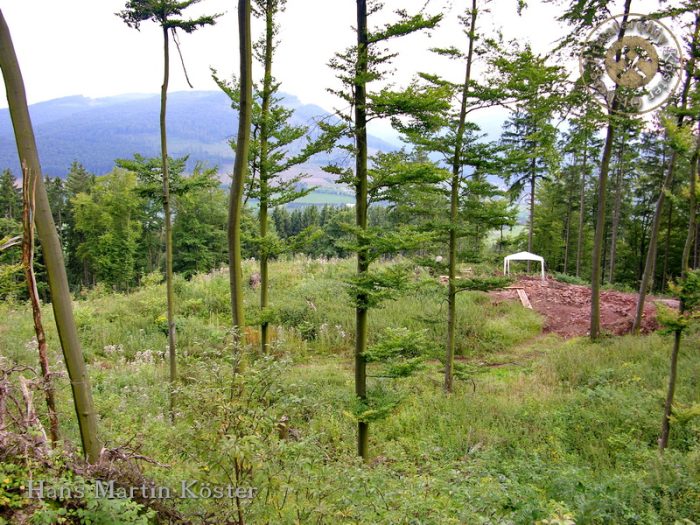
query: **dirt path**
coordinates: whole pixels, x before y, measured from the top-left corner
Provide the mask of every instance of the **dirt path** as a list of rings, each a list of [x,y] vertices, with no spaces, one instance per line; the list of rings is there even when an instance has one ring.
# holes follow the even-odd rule
[[[549,279],[543,281],[538,278],[522,277],[514,286],[523,287],[534,309],[545,317],[546,321],[544,328],[545,333],[553,332],[564,337],[586,336],[589,332],[591,293],[590,288],[584,286],[572,285]],[[619,335],[629,332],[634,318],[638,294],[633,294],[614,291],[601,291],[601,324],[603,331]],[[643,334],[658,329],[655,302],[659,301],[673,307],[678,307],[678,301],[648,297],[645,306],[641,330]],[[500,290],[489,293],[495,301],[512,300],[519,301],[516,290]]]

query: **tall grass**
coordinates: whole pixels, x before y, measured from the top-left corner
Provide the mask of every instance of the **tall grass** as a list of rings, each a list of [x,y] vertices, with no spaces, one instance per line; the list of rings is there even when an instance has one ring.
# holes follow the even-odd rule
[[[317,261],[299,258],[273,263],[271,295],[276,337],[272,358],[260,357],[252,344],[243,362],[236,361],[227,336],[230,323],[227,274],[223,271],[176,281],[182,375],[179,412],[175,426],[168,424],[163,292],[154,284],[124,296],[95,290],[74,304],[89,363],[103,437],[110,445],[135,439],[146,454],[171,467],[148,467],[148,474],[162,483],[177,484],[179,479],[224,479],[216,460],[234,453],[254,465],[250,481],[265,494],[245,507],[249,523],[542,523],[547,519],[570,519],[578,524],[627,524],[690,523],[700,515],[700,422],[697,417],[673,423],[670,450],[660,459],[656,450],[671,341],[663,335],[608,338],[595,345],[584,339],[563,340],[555,336],[541,337],[542,319],[514,302],[495,304],[486,293],[466,292],[459,294],[458,345],[460,374],[453,396],[443,395],[440,362],[445,321],[445,289],[419,271],[410,292],[370,313],[372,341],[388,327],[424,331],[434,343],[426,367],[413,377],[397,380],[374,378],[371,384],[403,399],[390,416],[374,424],[371,436],[372,463],[364,467],[355,460],[352,379],[353,316],[342,279],[352,271],[352,261]],[[0,305],[0,347],[5,358],[33,365],[31,316],[25,305]],[[687,337],[681,356],[677,397],[679,405],[700,404],[698,331]],[[58,386],[63,434],[77,441],[66,377],[61,377]],[[192,515],[204,509],[226,513],[226,502],[181,502],[181,510]],[[257,291],[251,287],[245,294],[246,316],[255,321]],[[55,331],[48,330],[54,368],[61,369]],[[282,417],[290,429],[288,439],[279,439],[276,424]],[[244,267],[246,277],[257,269],[250,260]],[[233,365],[237,395],[230,396]],[[234,427],[238,439],[221,429]],[[46,327],[52,326],[48,307]]]

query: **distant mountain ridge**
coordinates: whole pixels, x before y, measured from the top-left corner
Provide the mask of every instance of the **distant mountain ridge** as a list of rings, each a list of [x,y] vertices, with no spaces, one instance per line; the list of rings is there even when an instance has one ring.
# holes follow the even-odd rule
[[[95,99],[79,96],[65,97],[31,105],[30,110],[43,170],[46,175],[65,177],[73,160],[79,161],[90,171],[99,175],[109,172],[114,166],[115,158],[131,158],[136,152],[148,157],[160,155],[159,121],[160,99],[158,94],[128,94]],[[238,117],[231,107],[229,98],[220,91],[181,91],[168,94],[168,138],[169,154],[175,158],[190,154],[190,169],[197,160],[218,166],[222,175],[229,172],[233,163],[233,153],[227,141],[237,132]],[[16,177],[20,174],[13,132],[8,109],[0,109],[0,169],[10,168]],[[313,125],[313,120],[330,115],[324,108],[311,104],[302,104],[295,96],[283,94],[283,105],[296,110],[291,123]],[[309,182],[313,184],[329,184],[331,177],[319,168],[332,159],[325,155],[319,155],[302,169],[311,176]],[[397,147],[376,137],[370,137],[371,150],[390,151]]]

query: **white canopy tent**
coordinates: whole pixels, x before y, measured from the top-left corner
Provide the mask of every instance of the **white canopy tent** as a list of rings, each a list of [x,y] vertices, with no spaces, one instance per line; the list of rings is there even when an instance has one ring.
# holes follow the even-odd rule
[[[504,266],[503,271],[505,276],[510,273],[510,261],[532,261],[539,262],[541,266],[541,276],[544,281],[545,277],[545,265],[544,258],[538,255],[533,254],[526,251],[522,251],[515,254],[509,255],[504,258]]]

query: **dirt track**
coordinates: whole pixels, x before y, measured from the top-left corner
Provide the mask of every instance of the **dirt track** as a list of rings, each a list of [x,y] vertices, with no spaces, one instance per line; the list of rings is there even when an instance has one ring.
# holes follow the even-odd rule
[[[538,278],[522,277],[514,286],[523,287],[534,309],[546,318],[544,333],[553,332],[565,337],[585,336],[589,333],[591,292],[589,287],[567,284],[550,279],[543,281]],[[601,325],[603,331],[619,335],[629,332],[634,318],[638,294],[633,294],[614,291],[601,291]],[[678,307],[677,301],[652,297],[647,297],[641,331],[646,334],[658,328],[655,301],[661,301],[672,307]],[[519,301],[516,290],[500,290],[489,293],[497,301],[509,299]]]

